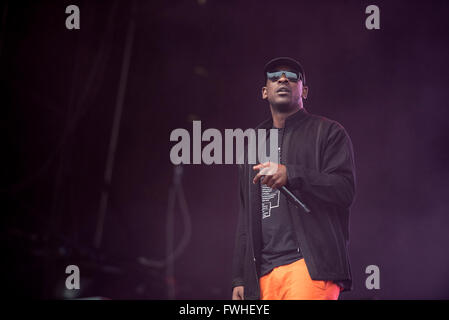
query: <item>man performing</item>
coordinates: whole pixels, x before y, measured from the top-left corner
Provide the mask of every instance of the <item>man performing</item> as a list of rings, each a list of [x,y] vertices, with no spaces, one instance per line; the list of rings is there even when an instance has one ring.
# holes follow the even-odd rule
[[[308,113],[303,106],[303,99],[307,98],[308,88],[305,84],[305,73],[299,62],[286,56],[270,60],[264,68],[265,85],[262,89],[262,98],[268,101],[272,117],[259,125],[256,129],[278,129],[279,163],[246,164],[239,166],[240,207],[233,264],[232,299],[268,299],[272,300],[285,299],[293,300],[332,299],[337,300],[341,290],[352,290],[352,281],[348,253],[350,208],[355,195],[355,167],[351,140],[343,127],[335,121]],[[280,191],[283,186],[306,205],[310,212],[295,204]],[[268,175],[258,171],[268,167],[275,167],[275,174]]]

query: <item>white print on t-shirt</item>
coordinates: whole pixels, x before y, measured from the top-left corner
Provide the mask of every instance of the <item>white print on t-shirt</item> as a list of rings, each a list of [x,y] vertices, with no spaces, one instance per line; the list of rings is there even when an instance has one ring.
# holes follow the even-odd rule
[[[279,190],[275,190],[265,185],[262,185],[262,219],[264,219],[271,216],[271,209],[278,207],[279,207],[279,198],[280,192]]]

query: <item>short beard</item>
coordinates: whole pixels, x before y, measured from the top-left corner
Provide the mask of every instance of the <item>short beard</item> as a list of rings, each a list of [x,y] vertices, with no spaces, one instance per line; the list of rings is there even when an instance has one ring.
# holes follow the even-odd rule
[[[288,103],[285,103],[281,104],[271,104],[272,107],[275,112],[282,113],[288,113],[298,108],[299,108],[299,103],[294,104],[296,103],[290,104],[292,103],[286,104]]]

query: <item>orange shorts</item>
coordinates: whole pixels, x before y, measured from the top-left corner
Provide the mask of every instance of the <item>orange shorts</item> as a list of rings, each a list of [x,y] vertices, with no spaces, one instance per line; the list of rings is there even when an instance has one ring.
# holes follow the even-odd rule
[[[275,268],[269,273],[260,278],[261,298],[263,300],[337,300],[341,289],[338,285],[331,281],[326,281],[312,280],[310,276],[306,265],[304,259],[301,259],[290,264],[281,266]]]

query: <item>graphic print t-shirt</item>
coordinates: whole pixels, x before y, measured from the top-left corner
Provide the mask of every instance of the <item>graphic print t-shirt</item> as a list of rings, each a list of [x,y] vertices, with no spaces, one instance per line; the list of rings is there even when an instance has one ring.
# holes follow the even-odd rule
[[[292,225],[291,218],[289,214],[286,197],[278,190],[273,189],[261,183],[262,209],[262,238],[263,242],[262,247],[261,274],[262,276],[269,273],[273,268],[291,263],[298,260],[302,257],[298,243]],[[279,155],[282,142],[283,129],[278,129],[278,139]],[[267,137],[267,153],[269,153],[269,137]]]

